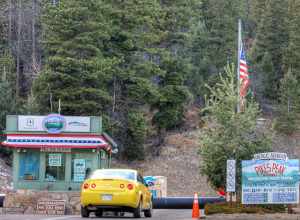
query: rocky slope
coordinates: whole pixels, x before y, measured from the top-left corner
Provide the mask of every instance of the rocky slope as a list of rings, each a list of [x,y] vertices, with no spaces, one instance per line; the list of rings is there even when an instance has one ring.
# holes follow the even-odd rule
[[[0,155],[0,194],[3,193],[5,193],[11,190],[12,188],[12,171],[11,166],[10,166],[6,163],[8,162],[6,157]]]
[[[137,162],[129,164],[113,161],[112,166],[115,167],[124,167],[134,168],[140,170],[144,176],[150,175],[167,177],[167,196],[193,196],[193,192],[199,192],[200,194],[211,195],[217,195],[207,184],[205,176],[202,175],[199,169],[200,161],[198,153],[198,147],[199,133],[196,131],[188,131],[190,132],[177,133],[169,134],[166,138],[164,146],[162,146],[162,150],[160,156],[155,158],[149,158],[142,162]]]
[[[171,132],[167,134],[163,146],[161,146],[161,152],[159,157],[149,157],[143,162],[136,162],[130,164],[113,160],[112,167],[134,168],[140,170],[144,176],[151,175],[167,177],[167,196],[193,196],[194,192],[199,192],[200,196],[202,194],[215,196],[216,192],[209,187],[205,176],[201,174],[199,167],[201,162],[201,158],[198,154],[199,148],[200,132],[199,127],[201,123],[198,112],[198,108],[194,107],[187,112],[185,119],[185,123],[181,131]]]

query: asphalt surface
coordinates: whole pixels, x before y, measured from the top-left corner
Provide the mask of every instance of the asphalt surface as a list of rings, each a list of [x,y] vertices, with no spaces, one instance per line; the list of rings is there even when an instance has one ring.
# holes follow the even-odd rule
[[[153,217],[151,218],[147,218],[143,217],[142,219],[155,220],[186,220],[191,219],[192,210],[153,210]],[[0,220],[76,220],[89,219],[87,218],[82,218],[78,215],[79,216],[68,215],[70,216],[52,216],[30,215],[13,215],[7,214],[9,215],[0,215]],[[90,219],[112,220],[119,220],[134,219],[131,213],[125,213],[125,217],[106,216],[101,218],[97,218],[91,214]]]
[[[220,214],[216,215],[205,216],[207,220],[300,220],[300,214],[265,214],[267,215],[261,214],[235,214],[231,215]],[[154,210],[154,214],[152,218],[143,218],[141,219],[156,220],[192,220],[191,215],[191,210]],[[30,215],[0,215],[0,220],[82,220],[88,218],[82,218],[79,216],[52,216]],[[109,220],[121,220],[134,219],[130,213],[129,213],[122,217],[118,217],[110,216],[99,218],[92,216],[88,219],[94,219],[94,220],[98,219]]]

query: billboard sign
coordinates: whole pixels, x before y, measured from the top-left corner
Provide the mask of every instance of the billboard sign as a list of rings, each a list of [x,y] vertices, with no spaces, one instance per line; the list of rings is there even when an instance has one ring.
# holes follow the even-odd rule
[[[292,204],[299,203],[299,160],[295,159],[290,159],[286,160],[248,160],[242,161],[242,204]]]
[[[48,133],[74,132],[90,132],[91,125],[90,124],[90,117],[72,116],[64,116],[57,114],[51,114],[47,116],[22,115],[18,115],[18,131],[38,132],[42,132],[45,131]]]

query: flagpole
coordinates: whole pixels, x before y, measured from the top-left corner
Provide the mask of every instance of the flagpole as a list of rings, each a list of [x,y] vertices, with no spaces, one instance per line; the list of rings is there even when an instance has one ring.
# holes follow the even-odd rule
[[[238,95],[237,98],[238,96],[237,111],[239,114],[240,110],[240,100],[241,102],[240,97],[240,60],[241,38],[241,19],[239,19],[238,22],[238,51],[237,55],[238,53],[237,60],[238,58],[237,67],[237,91]]]

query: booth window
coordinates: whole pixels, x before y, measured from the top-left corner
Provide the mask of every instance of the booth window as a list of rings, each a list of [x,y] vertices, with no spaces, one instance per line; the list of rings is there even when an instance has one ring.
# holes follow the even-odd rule
[[[60,181],[65,179],[65,154],[59,153],[47,153],[46,156],[46,165],[45,180],[48,181]]]
[[[28,180],[38,180],[39,178],[40,157],[40,156],[38,152],[23,152],[21,153],[20,154],[20,158],[19,175],[19,179]]]

